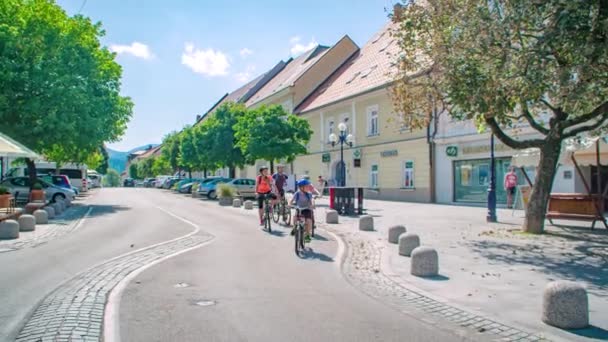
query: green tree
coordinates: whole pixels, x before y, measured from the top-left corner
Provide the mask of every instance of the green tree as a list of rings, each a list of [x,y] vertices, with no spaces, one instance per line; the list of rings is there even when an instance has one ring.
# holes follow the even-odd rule
[[[457,118],[475,120],[480,130],[487,128],[506,145],[515,149],[538,148],[540,152],[539,169],[530,198],[523,227],[526,232],[543,233],[547,205],[563,141],[583,133],[605,128],[608,111],[608,3],[602,0],[590,1],[572,1],[550,0],[539,2],[531,1],[429,0],[424,2],[409,1],[392,17],[400,23],[396,35],[402,51],[398,63],[400,72],[396,82],[405,85],[418,75],[434,74],[436,86],[451,115]],[[524,139],[511,129],[518,123],[525,123],[536,131],[537,137]],[[411,96],[412,101],[422,103],[428,101],[428,96]]]
[[[244,115],[240,116],[235,126],[237,145],[248,160],[253,160],[262,159],[271,162],[271,171],[274,165],[274,161],[284,159],[291,161],[298,155],[307,153],[306,145],[310,139],[312,132],[307,121],[292,114],[287,113],[282,106],[276,105],[270,106],[262,106],[253,110],[247,111]]]
[[[194,137],[195,147],[197,158],[197,169],[204,172],[205,178],[208,170],[214,170],[218,168],[214,160],[210,158],[210,151],[213,147],[213,142],[208,125],[203,124],[194,127]]]
[[[142,178],[154,177],[153,168],[154,163],[156,158],[152,157],[148,157],[139,161],[137,164],[138,169],[137,170],[138,175],[141,179]]]
[[[180,148],[180,133],[175,131],[166,135],[163,139],[162,144],[161,153],[168,162],[173,172],[180,169],[180,160],[179,156]]]
[[[105,176],[104,174],[103,181],[103,185],[106,187],[116,187],[120,186],[120,176],[117,171],[113,169],[109,169]]]
[[[170,164],[169,162],[164,155],[162,155],[149,159],[153,159],[152,168],[152,173],[151,177],[154,177],[160,175],[166,175],[172,173],[172,169]]]
[[[115,55],[100,45],[99,39],[105,34],[99,23],[92,23],[88,18],[78,15],[70,18],[53,0],[3,0],[0,4],[0,83],[0,120],[3,132],[23,143],[27,146],[59,163],[69,162],[84,162],[87,156],[105,142],[116,141],[124,132],[132,111],[131,99],[120,96],[121,67],[114,61]],[[32,178],[37,174],[33,160],[26,160]]]
[[[131,163],[129,166],[129,177],[135,179],[139,179],[140,177],[138,173],[138,164],[140,163]]]
[[[103,146],[99,148],[99,152],[102,156],[102,160],[100,164],[95,168],[98,173],[101,174],[106,174],[109,166],[109,156],[105,146]]]
[[[196,129],[191,126],[187,126],[179,133],[179,163],[189,174],[189,178],[192,178],[192,171],[198,168],[199,164],[199,157],[196,148]]]
[[[243,104],[227,103],[221,105],[213,114],[210,118],[206,119],[202,124],[205,128],[207,136],[210,140],[210,144],[207,156],[208,160],[212,160],[216,166],[220,168],[227,167],[230,169],[230,176],[234,178],[235,172],[235,168],[244,166],[248,162],[238,145],[235,135],[235,126],[240,118],[246,114],[247,110]],[[264,133],[268,136],[268,131]]]

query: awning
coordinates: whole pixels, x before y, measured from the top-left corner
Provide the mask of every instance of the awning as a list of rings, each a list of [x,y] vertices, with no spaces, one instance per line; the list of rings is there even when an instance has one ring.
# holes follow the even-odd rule
[[[597,165],[596,154],[596,144],[599,140],[600,148],[600,156],[606,156],[602,160],[607,160],[608,156],[608,145],[606,141],[608,137],[578,137],[565,140],[562,144],[562,151],[558,162],[563,165],[572,165],[572,154],[576,158],[577,162],[580,166]],[[540,159],[540,150],[537,148],[529,148],[517,152],[512,158],[512,165],[520,167],[538,166]]]
[[[38,159],[40,156],[33,151],[21,144],[7,136],[1,133],[0,134],[0,156],[18,158],[27,158]]]

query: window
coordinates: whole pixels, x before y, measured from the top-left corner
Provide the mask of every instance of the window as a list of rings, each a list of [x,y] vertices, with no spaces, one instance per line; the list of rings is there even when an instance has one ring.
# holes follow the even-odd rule
[[[414,162],[410,160],[411,161],[405,161],[404,166],[404,174],[403,187],[409,189],[414,188]]]
[[[335,133],[335,123],[333,118],[329,118],[327,122],[327,130],[326,139],[329,139],[328,137],[333,133]],[[327,141],[330,142],[329,140]]]
[[[373,107],[368,107],[367,111],[368,119],[368,136],[374,136],[379,135],[379,131],[378,108],[377,106],[371,106]]]
[[[25,187],[29,186],[29,179],[23,178],[16,178],[12,180],[11,181],[12,185],[20,187]]]
[[[378,165],[375,164],[371,166],[370,177],[370,187],[373,188],[378,188]]]

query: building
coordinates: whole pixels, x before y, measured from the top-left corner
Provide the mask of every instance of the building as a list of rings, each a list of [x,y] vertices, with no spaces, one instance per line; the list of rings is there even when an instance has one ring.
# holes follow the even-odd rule
[[[413,131],[401,123],[401,118],[394,110],[390,95],[390,91],[395,71],[394,63],[398,50],[395,38],[391,36],[390,31],[394,24],[390,21],[362,47],[358,50],[301,104],[294,111],[309,122],[314,132],[309,145],[309,153],[296,159],[294,163],[294,172],[299,175],[308,174],[314,179],[320,174],[333,185],[340,184],[341,176],[340,150],[339,145],[333,146],[329,140],[329,135],[337,132],[340,123],[345,123],[347,128],[346,134],[352,134],[354,142],[352,147],[344,146],[345,185],[349,186],[366,187],[365,197],[405,201],[430,202],[429,151],[425,132],[421,130]]]

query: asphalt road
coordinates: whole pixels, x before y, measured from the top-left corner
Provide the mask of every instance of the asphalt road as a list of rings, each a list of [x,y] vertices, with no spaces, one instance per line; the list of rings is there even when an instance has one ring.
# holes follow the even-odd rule
[[[104,189],[94,193],[83,203],[93,207],[90,215],[78,230],[34,248],[27,248],[10,252],[0,253],[0,341],[13,341],[22,326],[40,301],[62,283],[90,267],[103,261],[130,251],[180,236],[191,231],[191,227],[158,210],[146,198],[136,191],[124,189]]]
[[[147,189],[128,190],[131,197],[144,197],[173,214],[192,222],[215,237],[211,242],[197,249],[175,257],[147,269],[133,279],[122,294],[119,312],[121,341],[456,341],[464,338],[440,326],[423,321],[424,317],[415,317],[401,313],[382,303],[363,294],[344,280],[339,268],[339,244],[330,234],[320,231],[306,258],[297,258],[293,251],[293,239],[286,228],[275,227],[273,235],[261,230],[253,213],[233,208],[221,208],[214,202],[204,201]]]

